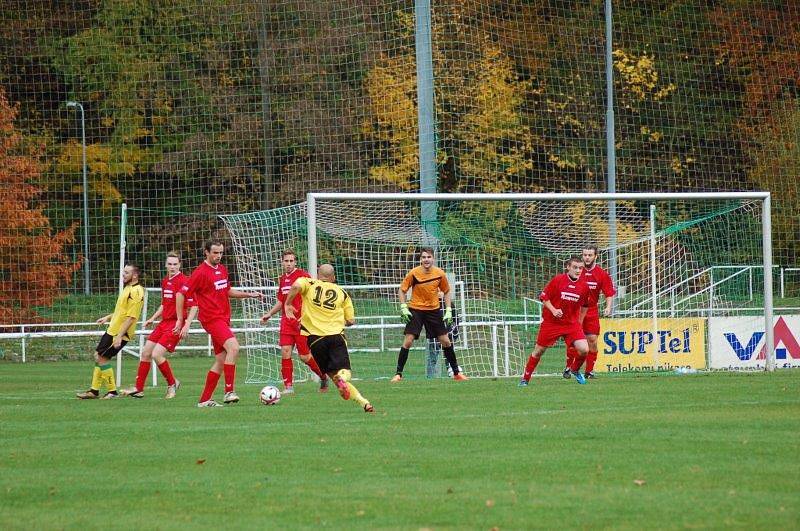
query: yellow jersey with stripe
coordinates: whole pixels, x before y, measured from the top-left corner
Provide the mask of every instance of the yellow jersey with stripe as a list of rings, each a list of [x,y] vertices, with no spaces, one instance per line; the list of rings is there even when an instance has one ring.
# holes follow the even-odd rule
[[[302,335],[328,336],[341,334],[345,326],[345,322],[354,319],[354,309],[352,300],[346,292],[335,283],[304,277],[296,281],[300,289],[299,293],[302,298],[302,313],[300,321],[300,330]]]
[[[412,291],[411,299],[408,303],[409,308],[420,310],[439,310],[440,306],[439,296],[439,292],[446,293],[451,289],[445,273],[442,269],[433,266],[427,271],[421,266],[417,266],[408,273],[402,282],[400,287],[403,292]]]
[[[134,336],[137,322],[141,314],[144,300],[144,288],[139,284],[125,286],[118,297],[111,320],[107,329],[107,333],[112,336],[117,336],[123,323],[129,316],[135,319],[123,336],[125,340],[130,341]]]

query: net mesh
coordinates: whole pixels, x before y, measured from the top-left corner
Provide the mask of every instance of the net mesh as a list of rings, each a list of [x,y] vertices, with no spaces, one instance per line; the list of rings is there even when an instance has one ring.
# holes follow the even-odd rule
[[[14,195],[20,180],[36,190],[23,201],[2,202],[2,218],[24,220],[41,213],[49,227],[0,225],[0,299],[14,301],[16,310],[0,319],[5,331],[27,322],[88,322],[107,312],[107,295],[117,290],[121,202],[132,208],[128,255],[156,280],[162,267],[162,239],[198,260],[200,243],[212,233],[225,236],[213,216],[284,207],[302,201],[307,191],[416,191],[420,186],[414,1],[408,0],[168,0],[163,2],[6,0],[0,14],[0,91],[14,113],[10,125],[27,147],[0,152],[5,170],[10,157],[23,155],[38,165],[38,171],[1,173],[3,193]],[[613,1],[613,53],[617,191],[689,191],[772,190],[775,258],[786,280],[779,305],[798,307],[797,238],[800,231],[797,169],[800,165],[798,87],[800,79],[800,7],[792,0],[741,1],[725,4],[701,0]],[[521,0],[434,0],[431,23],[438,192],[589,192],[606,190],[605,14],[602,0],[551,0],[533,3]],[[14,242],[46,230],[62,244],[54,256],[39,245],[30,253],[16,253]],[[42,270],[54,260],[64,268],[55,287],[42,280],[49,275],[21,275],[30,266]],[[82,127],[85,131],[87,197],[84,205]],[[89,253],[84,252],[84,229],[88,232]]]
[[[429,225],[419,223],[419,203],[412,201],[318,201],[316,210],[317,250],[319,263],[332,263],[339,284],[347,288],[354,301],[358,326],[347,331],[355,375],[364,378],[392,377],[403,332],[398,315],[397,289],[406,273],[418,264],[418,246],[434,243],[438,266],[446,271],[453,287],[453,306],[460,319],[455,344],[460,364],[468,375],[478,377],[515,376],[521,374],[540,322],[539,293],[553,276],[563,271],[564,261],[594,241],[600,249],[599,262],[605,267],[611,248],[607,226],[607,204],[601,201],[439,202],[440,219]],[[692,318],[709,315],[751,315],[755,323],[763,309],[763,294],[757,285],[747,284],[754,260],[761,260],[760,203],[745,201],[714,201],[698,203],[655,203],[655,236],[651,235],[650,204],[638,200],[618,203],[618,241],[613,248],[618,256],[620,297],[617,312],[618,316],[646,319],[670,318],[674,329],[689,326]],[[305,203],[290,207],[223,217],[235,245],[238,271],[243,282],[251,286],[275,286],[284,249],[295,248],[300,263],[307,263],[307,208]],[[280,382],[280,356],[277,327],[248,332],[247,344],[266,346],[248,350],[248,382]],[[440,359],[422,337],[403,376],[410,377],[439,376],[444,373],[430,370]],[[563,355],[551,354],[541,370],[550,372],[563,367]],[[276,303],[272,290],[266,308]],[[257,321],[259,314],[245,315],[246,320]],[[650,321],[645,330],[659,325]],[[656,261],[650,260],[654,245]]]

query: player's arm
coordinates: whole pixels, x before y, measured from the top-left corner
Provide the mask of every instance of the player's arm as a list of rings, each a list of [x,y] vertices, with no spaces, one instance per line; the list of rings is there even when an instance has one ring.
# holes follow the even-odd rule
[[[345,301],[343,305],[344,316],[345,322],[345,326],[351,326],[355,324],[354,306],[352,305],[352,300],[349,295],[343,292],[344,293]]]
[[[581,325],[583,323],[584,319],[588,312],[588,306],[582,306],[579,312],[579,317],[578,321]]]
[[[451,291],[448,286],[447,291],[444,291],[443,296],[445,307],[443,318],[444,323],[448,326],[452,323],[453,319],[452,314],[452,298]]]
[[[146,328],[162,315],[163,311],[163,304],[158,307],[158,308],[150,318],[144,321],[143,326],[144,327]]]
[[[106,324],[113,317],[113,313],[99,318],[96,321],[97,324]]]
[[[400,309],[400,314],[402,322],[408,323],[411,319],[411,314],[407,304],[407,293],[410,287],[412,276],[411,272],[409,272],[402,282],[398,291],[398,297]]]
[[[264,296],[262,292],[248,292],[232,288],[228,292],[228,297],[236,299],[244,299],[251,298],[263,300]]]
[[[261,318],[261,322],[265,323],[273,316],[279,312],[283,306],[279,299],[274,306],[265,314]]]
[[[609,317],[612,315],[613,311],[613,303],[614,297],[613,295],[611,296],[606,296],[605,299],[605,304],[604,313],[603,311],[604,316]]]
[[[179,320],[173,330],[173,334],[178,334],[182,339],[187,337],[191,324],[196,317],[199,307],[195,305],[190,306],[185,324],[181,324],[183,320]]]
[[[603,314],[607,317],[611,316],[613,312],[613,302],[615,297],[617,293],[616,289],[610,276],[607,275],[604,280],[603,284],[602,289],[605,299],[605,306]]]
[[[302,278],[295,281],[287,294],[283,307],[284,314],[287,318],[292,320],[296,319],[295,310],[293,303],[295,297],[303,291],[304,281]]]
[[[123,338],[130,327],[137,321],[137,317],[127,316],[120,326],[120,330],[117,335],[114,336],[112,344],[115,349],[120,348]]]
[[[554,296],[554,281],[550,281],[540,295],[539,298],[542,302],[544,307],[555,317],[559,320],[563,315],[563,311],[552,304],[551,300]]]

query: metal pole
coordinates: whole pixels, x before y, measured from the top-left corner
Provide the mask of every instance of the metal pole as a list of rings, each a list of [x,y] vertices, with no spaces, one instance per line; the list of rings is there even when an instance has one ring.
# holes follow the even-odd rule
[[[82,153],[82,176],[83,198],[83,224],[84,246],[84,293],[88,295],[91,291],[90,268],[89,241],[89,221],[88,198],[87,151],[85,128],[85,119],[84,108],[80,102],[70,101],[66,103],[68,108],[76,108],[80,109]]]
[[[613,21],[611,0],[605,0],[605,33],[606,45],[605,52],[607,109],[606,114],[607,179],[607,193],[616,193],[616,158],[615,135],[614,97],[613,74]],[[616,202],[612,200],[609,204],[609,272],[614,284],[618,286],[617,225]],[[613,305],[617,305],[618,298],[614,298]]]
[[[769,195],[763,200],[762,213],[762,236],[764,279],[765,336],[766,360],[766,371],[775,371],[774,332],[773,297],[772,260],[771,217],[771,196]]]
[[[309,274],[316,279],[318,266],[317,261],[317,243],[316,220],[316,200],[314,196],[310,194],[307,197],[307,230],[308,260]]]
[[[418,130],[420,173],[420,193],[436,193],[438,184],[437,180],[434,117],[434,80],[432,54],[431,23],[431,0],[415,0],[415,40],[418,108]],[[422,202],[421,207],[421,221],[424,229],[435,241],[424,243],[434,244],[438,238],[437,213],[438,204],[434,202]]]
[[[119,270],[118,293],[121,293],[124,287],[123,278],[123,271],[125,266],[126,256],[126,235],[127,213],[127,203],[122,203],[121,208],[120,235]],[[118,387],[121,386],[122,364],[122,359],[124,355],[124,352],[120,352],[117,356],[117,371],[116,378]]]
[[[656,249],[656,205],[650,204],[650,243],[651,281],[652,315],[652,326],[653,340],[652,345],[654,345],[653,356],[653,364],[654,368],[658,366],[659,345],[658,342],[658,311],[657,292]]]

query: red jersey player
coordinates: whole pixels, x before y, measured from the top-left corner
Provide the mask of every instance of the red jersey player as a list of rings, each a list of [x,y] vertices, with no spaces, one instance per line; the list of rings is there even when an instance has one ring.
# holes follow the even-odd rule
[[[157,367],[166,380],[168,385],[165,398],[170,399],[174,398],[181,382],[175,378],[170,365],[165,356],[166,351],[172,353],[181,339],[180,333],[181,327],[177,323],[176,296],[189,279],[181,272],[181,260],[179,254],[173,251],[167,254],[165,265],[167,272],[161,283],[162,302],[154,314],[142,324],[146,328],[161,316],[161,321],[148,337],[141,354],[137,372],[135,386],[121,391],[122,395],[141,399],[144,395],[144,383],[149,372],[152,359],[155,359]],[[197,311],[192,299],[187,300],[193,318]],[[181,323],[186,319],[186,310],[184,307]]]
[[[593,370],[598,354],[598,338],[600,331],[599,311],[598,306],[600,294],[604,295],[605,300],[604,317],[612,316],[613,301],[616,291],[612,280],[606,271],[596,264],[598,249],[596,245],[588,245],[582,251],[582,258],[584,265],[580,278],[588,285],[590,291],[588,311],[582,323],[583,330],[588,343],[588,352],[586,359],[585,378],[595,378]],[[567,364],[563,374],[564,378],[569,378],[571,373],[569,368],[572,360],[577,354],[574,348],[567,348]]]
[[[205,385],[198,403],[198,407],[215,407],[222,406],[211,398],[220,378],[221,372],[224,373],[224,403],[235,403],[240,400],[234,390],[235,374],[235,366],[240,346],[230,327],[231,310],[228,298],[256,298],[263,299],[263,294],[254,292],[250,293],[231,288],[227,270],[221,262],[225,247],[221,241],[212,239],[206,243],[204,249],[205,259],[195,270],[177,297],[177,315],[182,315],[184,299],[191,295],[199,310],[199,321],[206,332],[210,335],[215,353],[215,360],[207,375]],[[181,338],[187,335],[192,316],[185,323],[181,323]]]
[[[542,323],[537,336],[535,347],[526,365],[523,377],[518,385],[527,386],[534,371],[546,349],[554,345],[559,338],[563,338],[568,347],[573,345],[579,354],[570,368],[578,383],[584,384],[585,380],[578,370],[588,351],[588,344],[580,324],[586,314],[589,294],[589,287],[580,278],[583,263],[580,257],[574,256],[565,263],[566,272],[553,277],[539,296],[544,306]]]
[[[328,377],[320,369],[313,357],[307,343],[307,337],[300,334],[300,318],[302,306],[302,297],[295,297],[293,304],[295,315],[295,319],[288,318],[285,314],[281,316],[279,335],[279,345],[281,349],[281,370],[284,386],[284,394],[293,393],[293,365],[291,357],[292,349],[296,344],[299,357],[320,379],[320,393],[328,390]],[[309,273],[297,267],[297,259],[294,250],[285,250],[282,255],[282,265],[284,274],[280,276],[278,283],[277,302],[267,313],[262,316],[261,321],[265,323],[282,309],[287,295],[295,281],[302,277],[310,278]]]

